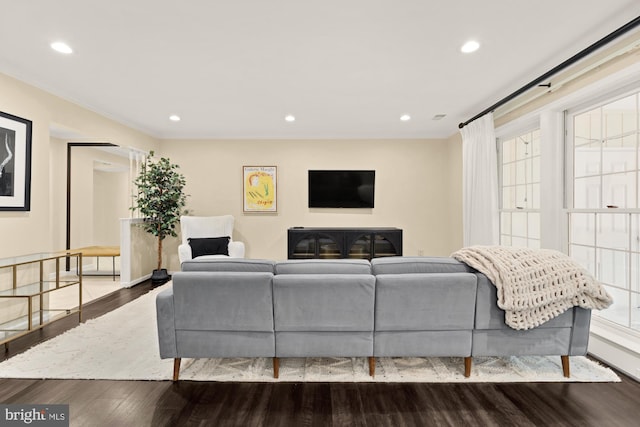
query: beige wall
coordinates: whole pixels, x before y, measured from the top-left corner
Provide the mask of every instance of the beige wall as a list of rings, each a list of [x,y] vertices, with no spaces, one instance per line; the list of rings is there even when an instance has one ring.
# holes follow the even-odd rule
[[[128,171],[124,172],[111,172],[95,170],[93,172],[94,181],[93,194],[94,218],[93,239],[92,244],[97,245],[103,245],[116,246],[120,245],[120,219],[129,217],[130,213],[128,209],[128,187],[129,175]]]
[[[0,258],[17,255],[55,250],[60,248],[61,231],[65,226],[65,202],[60,203],[60,192],[66,190],[66,147],[62,140],[51,138],[50,127],[64,128],[88,141],[97,141],[110,142],[122,146],[139,148],[144,150],[157,149],[157,140],[149,136],[106,118],[86,109],[0,73],[0,110],[29,120],[33,121],[32,146],[31,189],[31,210],[27,212],[0,212],[0,234],[4,243],[0,246]]]
[[[404,255],[447,255],[459,246],[456,233],[452,233],[452,219],[461,216],[451,211],[459,206],[461,188],[456,188],[461,181],[448,185],[449,176],[461,170],[459,150],[447,140],[247,140],[183,141],[161,141],[161,153],[179,165],[187,180],[188,206],[194,215],[212,215],[231,214],[237,219],[233,239],[246,242],[247,257],[258,258],[287,259],[287,228],[295,226],[370,227],[385,226],[403,228]],[[375,209],[308,209],[307,204],[307,173],[308,169],[376,169]],[[243,165],[278,166],[278,212],[274,214],[242,213],[242,169]],[[170,269],[177,269],[173,259]],[[168,248],[176,243],[167,243]]]
[[[0,212],[0,232],[9,244],[0,246],[0,257],[59,249],[64,246],[66,179],[66,138],[51,137],[50,128],[64,129],[76,135],[75,141],[100,141],[147,150],[154,149],[180,166],[187,179],[188,207],[197,215],[233,214],[236,219],[235,239],[246,242],[248,257],[286,259],[286,229],[295,226],[392,226],[404,229],[404,254],[447,255],[459,246],[458,213],[461,188],[456,175],[461,169],[458,146],[447,140],[257,140],[161,141],[110,120],[72,103],[0,74],[0,110],[33,120],[32,207],[30,212]],[[307,209],[307,169],[376,169],[376,208],[369,210],[343,209]],[[242,209],[242,165],[278,165],[278,214],[243,214]],[[168,269],[178,270],[177,239],[167,239],[165,257]],[[73,180],[72,188],[81,188],[83,177]],[[92,204],[93,192],[87,187],[87,201]],[[89,227],[75,218],[74,227]]]

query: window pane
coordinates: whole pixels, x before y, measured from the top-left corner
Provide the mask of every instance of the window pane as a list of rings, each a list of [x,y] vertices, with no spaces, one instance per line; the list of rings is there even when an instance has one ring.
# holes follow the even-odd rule
[[[530,208],[530,207],[527,200],[527,189],[525,185],[517,185],[515,188],[516,193],[515,206],[517,208],[523,209],[526,208]]]
[[[635,141],[632,141],[627,138],[618,138],[608,140],[602,144],[602,173],[634,171],[636,168],[636,152]],[[629,144],[628,147],[624,145]]]
[[[512,162],[515,160],[515,141],[512,139],[503,142],[502,146],[503,162],[503,163],[507,163]]]
[[[531,187],[532,192],[531,199],[531,207],[534,209],[539,209],[540,207],[540,184],[533,184]]]
[[[584,147],[576,148],[574,155],[574,177],[590,176],[595,175],[600,173],[601,159],[601,144],[599,143],[594,147]]]
[[[537,129],[532,132],[532,144],[531,152],[533,156],[540,156],[540,131],[541,130]]]
[[[502,185],[504,186],[515,185],[516,181],[515,177],[516,171],[516,166],[513,162],[508,164],[503,165],[502,181]]]
[[[506,187],[504,188],[503,189],[503,209],[515,209],[516,205],[516,200],[515,187]]]
[[[601,111],[599,107],[594,110],[577,115],[574,120],[574,133],[576,141],[575,140],[576,145],[581,145],[592,139],[600,139],[601,135],[600,131],[601,117]]]
[[[605,249],[597,249],[597,258],[599,274],[598,278],[601,282],[623,288],[628,288],[629,279],[628,278],[629,267],[628,260],[628,252],[616,251]]]
[[[506,212],[502,212],[501,215],[501,233],[504,234],[511,234],[511,213]]]
[[[514,236],[527,237],[527,213],[522,212],[514,212],[512,215],[512,235]],[[526,241],[525,244],[521,244],[520,246],[526,246]]]
[[[513,236],[511,245],[517,247],[527,247],[527,244],[528,242],[526,238],[522,237]]]
[[[515,180],[515,184],[524,184],[527,182],[526,165],[526,161],[522,160],[515,163],[516,171]]]
[[[586,269],[590,273],[595,276],[596,274],[596,270],[595,249],[591,247],[586,247],[582,246],[572,245],[570,248],[570,253],[572,258]]]
[[[637,125],[636,126],[637,115],[635,114],[637,110],[637,102],[636,104],[637,95],[635,94],[602,106],[606,125],[606,131],[605,136],[608,137],[621,135],[622,133],[635,130]]]
[[[630,215],[630,219],[631,239],[630,237],[631,250],[636,252],[640,252],[640,215],[636,214]]]
[[[628,214],[597,214],[597,233],[596,238],[597,242],[597,246],[614,249],[629,250],[629,235]]]
[[[604,175],[602,181],[603,186],[602,191],[602,207],[636,208],[635,198],[636,198],[636,172],[631,172],[629,173],[625,173],[608,175]]]
[[[596,177],[575,179],[574,188],[574,207],[579,209],[594,208],[601,208],[600,197],[600,184],[601,178],[597,175]]]
[[[538,213],[530,212],[528,215],[528,238],[540,239],[540,216]]]
[[[529,248],[536,249],[540,249],[540,240],[536,239],[528,239],[527,246]]]
[[[640,292],[640,254],[633,252],[630,255],[630,263],[631,267],[630,272],[630,279],[629,288],[631,291]]]
[[[571,239],[571,243],[591,246],[595,246],[595,214],[588,214],[576,213],[570,215]]]

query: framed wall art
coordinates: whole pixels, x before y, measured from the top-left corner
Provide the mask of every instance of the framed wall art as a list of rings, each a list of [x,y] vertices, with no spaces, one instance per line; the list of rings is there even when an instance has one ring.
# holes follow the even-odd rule
[[[243,212],[277,212],[277,166],[243,166]]]
[[[2,112],[0,112],[0,211],[30,211],[31,166],[32,122],[28,120]]]

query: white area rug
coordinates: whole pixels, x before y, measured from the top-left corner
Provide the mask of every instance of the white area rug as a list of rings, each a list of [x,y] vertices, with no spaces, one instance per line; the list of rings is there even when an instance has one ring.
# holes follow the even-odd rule
[[[463,358],[378,358],[375,379],[368,376],[368,362],[366,358],[281,358],[280,363],[280,379],[272,379],[272,358],[196,359],[183,359],[180,374],[181,380],[267,382],[280,381],[349,382],[544,382],[616,382],[621,380],[612,370],[584,357],[571,357],[571,379],[563,378],[559,357],[541,357],[475,358],[470,379],[463,377]],[[160,360],[156,326],[155,295],[172,284],[167,284],[110,313],[87,322],[6,361],[0,363],[0,378],[151,380],[171,380],[173,359]]]

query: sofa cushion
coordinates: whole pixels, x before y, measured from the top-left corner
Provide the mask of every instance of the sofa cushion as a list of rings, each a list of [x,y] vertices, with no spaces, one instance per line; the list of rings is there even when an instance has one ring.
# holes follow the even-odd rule
[[[318,275],[308,274],[288,274],[284,275],[275,275],[273,279],[274,316],[276,331],[372,331],[374,324],[375,277],[371,275],[337,274],[333,275],[329,274]]]
[[[272,284],[273,274],[261,272],[177,272],[172,275],[175,312],[175,330],[206,331],[238,331],[273,332],[273,313]]]
[[[385,274],[376,276],[375,331],[384,331],[472,330],[474,325],[474,310],[476,298],[476,276],[471,273],[435,273],[429,274],[419,273],[417,274]]]
[[[315,259],[307,260],[290,260],[277,262],[275,265],[275,274],[287,274],[367,274],[371,274],[371,263],[367,260],[358,260],[343,259],[337,260]]]
[[[427,273],[466,273],[475,271],[465,264],[448,257],[384,257],[372,259],[371,264],[373,275],[384,274]]]
[[[226,236],[224,237],[194,238],[189,238],[188,241],[192,251],[192,258],[194,258],[205,255],[229,255],[228,248],[230,237]]]
[[[181,266],[183,271],[240,272],[264,272],[273,273],[275,262],[270,260],[234,258],[224,257],[216,258],[203,257],[183,262]]]

